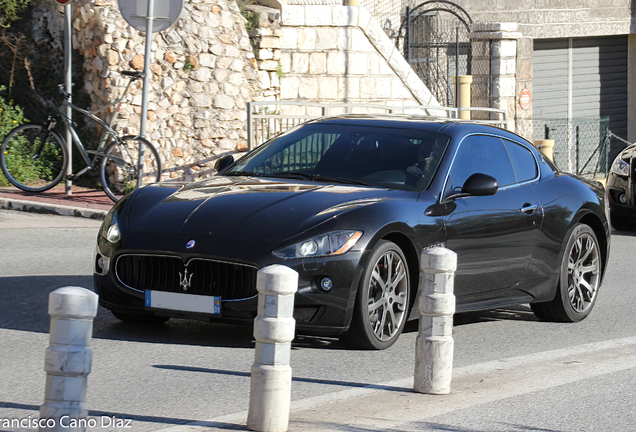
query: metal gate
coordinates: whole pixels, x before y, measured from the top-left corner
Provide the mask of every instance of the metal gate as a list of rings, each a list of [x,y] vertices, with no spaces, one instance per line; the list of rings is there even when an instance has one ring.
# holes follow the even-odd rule
[[[398,45],[409,63],[436,98],[441,105],[454,107],[455,103],[456,86],[453,82],[453,77],[459,75],[473,75],[473,50],[469,35],[473,22],[466,10],[453,2],[442,0],[435,1],[427,1],[415,7],[406,7],[406,11],[398,40]]]

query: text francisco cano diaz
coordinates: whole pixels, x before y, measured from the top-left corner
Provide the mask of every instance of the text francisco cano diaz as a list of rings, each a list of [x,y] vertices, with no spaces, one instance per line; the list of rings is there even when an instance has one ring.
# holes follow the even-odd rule
[[[35,418],[30,416],[25,418],[0,418],[0,427],[7,430],[13,430],[47,428],[49,429],[56,428],[67,429],[71,430],[102,429],[115,430],[132,428],[132,420],[105,416],[83,419],[85,418],[76,418],[68,416],[63,416],[58,419]]]

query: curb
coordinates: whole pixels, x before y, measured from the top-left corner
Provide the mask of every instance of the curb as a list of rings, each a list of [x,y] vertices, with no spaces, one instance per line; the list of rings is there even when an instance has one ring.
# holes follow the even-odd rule
[[[0,209],[13,210],[35,213],[46,214],[51,214],[65,216],[79,217],[98,220],[103,220],[108,212],[107,210],[90,209],[86,208],[76,207],[58,204],[51,204],[33,201],[10,199],[0,197]]]

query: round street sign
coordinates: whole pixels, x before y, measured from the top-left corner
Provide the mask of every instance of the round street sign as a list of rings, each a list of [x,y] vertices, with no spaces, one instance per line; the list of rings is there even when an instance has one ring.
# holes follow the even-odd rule
[[[152,32],[157,32],[162,31],[168,28],[178,19],[183,7],[183,0],[118,0],[119,9],[126,22],[136,29],[145,32],[148,24],[147,15],[149,2],[153,1],[153,13],[154,19],[153,21]]]
[[[56,2],[60,5],[65,5],[69,3],[70,3],[71,0],[56,0]]]
[[[525,88],[521,90],[519,97],[519,104],[522,109],[526,110],[530,107],[531,103],[531,95],[530,91],[526,88]]]

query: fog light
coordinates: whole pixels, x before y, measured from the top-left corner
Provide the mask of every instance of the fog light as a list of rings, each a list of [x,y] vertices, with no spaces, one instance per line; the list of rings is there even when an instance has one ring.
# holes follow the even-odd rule
[[[104,268],[103,257],[97,253],[95,267],[96,273],[100,274],[103,272]]]
[[[619,197],[619,202],[622,204],[626,204],[627,202],[627,198],[625,194],[620,194]]]
[[[320,287],[323,291],[328,292],[333,288],[333,283],[332,279],[328,277],[325,277],[321,279],[320,283]]]
[[[110,265],[110,258],[107,257],[102,255],[98,252],[97,252],[95,256],[95,270],[94,268],[95,273],[103,276],[107,273]]]

